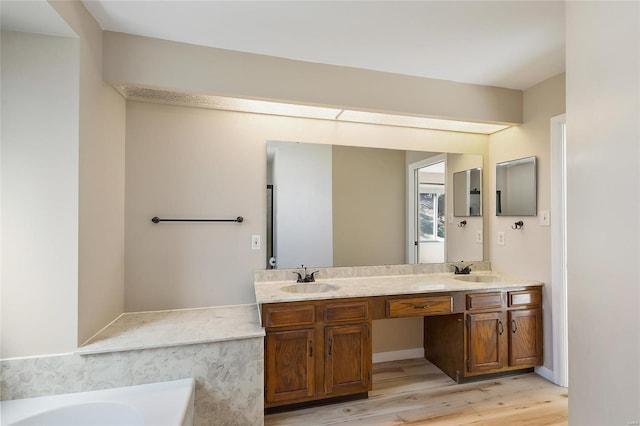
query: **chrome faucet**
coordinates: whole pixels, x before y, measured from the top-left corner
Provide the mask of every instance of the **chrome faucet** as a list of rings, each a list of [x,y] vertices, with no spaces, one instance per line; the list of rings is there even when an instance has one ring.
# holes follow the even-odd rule
[[[454,272],[454,274],[466,274],[464,275],[470,274],[471,270],[470,267],[473,265],[471,264],[470,264],[463,268],[456,265],[453,265],[455,269]],[[463,261],[460,262],[463,263]]]
[[[307,268],[302,265],[301,264],[301,268],[302,268],[304,272],[303,273],[299,272],[292,272],[297,275],[297,279],[296,282],[299,283],[310,283],[315,282],[315,279],[314,274],[320,271],[316,271],[309,273],[307,273]],[[303,277],[304,274],[304,279]]]

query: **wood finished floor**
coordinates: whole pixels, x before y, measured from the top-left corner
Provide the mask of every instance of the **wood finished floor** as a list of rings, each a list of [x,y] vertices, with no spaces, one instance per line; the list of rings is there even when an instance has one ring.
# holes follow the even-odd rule
[[[423,358],[374,364],[373,387],[368,399],[266,415],[265,426],[286,425],[356,425],[379,426],[404,425],[457,425],[516,426],[567,425],[567,389],[557,386],[534,373],[459,385]]]

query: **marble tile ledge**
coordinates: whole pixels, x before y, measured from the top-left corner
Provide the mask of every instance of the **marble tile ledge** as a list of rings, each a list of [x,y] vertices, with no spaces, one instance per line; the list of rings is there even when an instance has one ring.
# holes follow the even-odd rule
[[[178,310],[125,313],[76,350],[75,354],[84,355],[176,346],[265,337],[265,333],[260,323],[257,305],[250,305],[227,306]]]

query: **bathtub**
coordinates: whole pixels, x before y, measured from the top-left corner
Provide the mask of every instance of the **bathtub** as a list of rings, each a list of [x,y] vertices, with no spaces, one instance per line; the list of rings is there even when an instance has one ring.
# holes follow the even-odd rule
[[[85,392],[5,401],[1,403],[0,410],[1,426],[25,426],[29,425],[46,426],[116,426],[120,425],[133,426],[143,425],[164,426],[192,426],[194,417],[194,398],[195,380],[191,378],[179,380]]]

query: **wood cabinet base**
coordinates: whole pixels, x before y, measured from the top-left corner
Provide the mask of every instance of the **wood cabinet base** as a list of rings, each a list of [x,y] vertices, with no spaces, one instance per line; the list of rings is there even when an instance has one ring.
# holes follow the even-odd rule
[[[366,398],[372,387],[372,349],[371,328],[373,319],[415,316],[424,316],[424,342],[425,358],[458,383],[532,371],[533,367],[542,365],[542,293],[540,287],[524,287],[519,288],[479,290],[407,295],[400,295],[274,303],[262,305],[263,324],[266,328],[265,351],[265,407],[266,411],[297,409],[305,406],[331,403],[354,398]]]
[[[366,394],[371,388],[372,347],[371,338],[372,308],[370,299],[356,298],[343,300],[313,301],[271,304],[262,306],[266,327],[265,350],[265,409],[284,405],[293,406],[300,403],[323,402],[340,396]]]
[[[425,358],[431,362],[458,383],[476,379],[487,379],[496,374],[514,374],[531,371],[533,367],[543,365],[543,335],[542,328],[541,289],[537,287],[513,291],[501,291],[475,292],[466,294],[466,308],[463,313],[428,317],[424,317],[424,342]]]
[[[326,399],[318,399],[305,402],[291,403],[287,405],[269,406],[265,405],[264,414],[272,414],[297,410],[307,408],[333,404],[337,403],[353,401],[357,400],[368,399],[368,392],[361,392],[363,393],[351,394],[342,396],[325,398]]]

